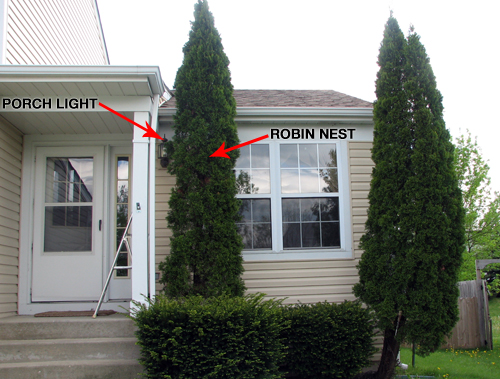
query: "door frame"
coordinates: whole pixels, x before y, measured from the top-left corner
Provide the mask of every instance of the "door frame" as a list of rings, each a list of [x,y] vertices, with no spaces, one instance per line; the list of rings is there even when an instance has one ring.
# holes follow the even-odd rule
[[[107,224],[109,229],[108,234],[110,236],[106,242],[105,248],[109,253],[104,265],[106,278],[113,262],[116,249],[114,242],[114,238],[116,229],[116,220],[114,216],[114,211],[116,204],[116,194],[115,190],[116,182],[115,170],[117,169],[116,157],[121,156],[129,156],[129,202],[128,215],[127,220],[132,211],[131,205],[133,173],[132,169],[133,163],[133,148],[131,143],[129,146],[109,146],[109,157],[106,163],[109,168],[109,173],[107,180],[109,186],[109,190],[105,196],[107,196],[108,205],[106,208],[109,213],[109,217],[107,217]],[[121,278],[117,279],[114,272],[110,281],[108,291],[106,292],[105,301],[126,301],[130,302],[132,294],[131,282],[132,274],[132,270],[129,270],[129,276],[125,278]],[[119,294],[124,295],[126,296],[119,296]]]
[[[36,147],[101,146],[104,148],[104,167],[103,172],[104,178],[109,178],[109,172],[110,146],[132,146],[132,134],[116,134],[90,135],[30,135],[24,136],[23,147],[21,189],[20,228],[20,245],[18,291],[18,315],[28,315],[46,311],[85,310],[95,309],[97,302],[51,302],[35,303],[31,302],[32,270],[33,223],[34,215],[35,173],[36,166],[35,159]],[[103,237],[109,238],[111,231],[109,227],[110,221],[109,203],[106,196],[109,192],[109,180],[104,180],[103,185],[104,195],[103,218],[104,222]],[[129,301],[111,301],[102,306],[106,309],[118,311],[129,308]],[[107,254],[102,254],[103,260],[103,268],[102,272],[103,284],[108,272],[109,266],[106,260]]]

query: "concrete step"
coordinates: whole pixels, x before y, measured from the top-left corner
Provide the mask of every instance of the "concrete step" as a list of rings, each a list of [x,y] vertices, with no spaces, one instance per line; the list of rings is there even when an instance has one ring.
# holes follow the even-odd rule
[[[137,360],[87,360],[65,361],[33,362],[0,363],[0,378],[5,379],[109,379],[138,379],[143,370]]]
[[[94,319],[90,317],[48,317],[18,316],[0,319],[0,338],[3,340],[28,340],[49,339],[92,338],[118,338],[133,337],[136,327],[131,319],[119,314],[98,317]]]
[[[0,363],[37,362],[87,360],[95,360],[126,359],[137,360],[140,356],[140,348],[136,343],[136,338],[132,337],[128,338],[95,338],[73,339],[19,340],[0,340]]]

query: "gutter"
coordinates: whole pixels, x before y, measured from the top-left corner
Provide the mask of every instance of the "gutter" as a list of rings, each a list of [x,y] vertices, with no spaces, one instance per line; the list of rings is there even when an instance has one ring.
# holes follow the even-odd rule
[[[345,107],[341,108],[307,107],[238,107],[235,121],[240,123],[245,122],[327,122],[351,122],[373,124],[373,108],[365,108]],[[159,108],[159,120],[165,122],[172,121],[176,110],[175,108]]]
[[[87,81],[92,76],[103,77],[103,79],[110,79],[124,77],[137,77],[144,76],[148,78],[152,94],[162,95],[165,91],[163,80],[158,66],[122,66],[100,65],[95,66],[77,65],[31,65],[27,66],[19,65],[0,65],[0,81],[5,82],[22,82],[22,77],[31,81],[45,81],[49,82],[57,80],[78,78],[83,81]]]

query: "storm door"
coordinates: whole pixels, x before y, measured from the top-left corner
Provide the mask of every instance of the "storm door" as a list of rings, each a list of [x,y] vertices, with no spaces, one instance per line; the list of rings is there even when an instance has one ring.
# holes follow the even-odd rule
[[[102,237],[103,203],[103,147],[90,147],[52,148],[40,147],[36,152],[34,198],[32,282],[32,302],[55,301],[97,301],[102,289],[103,245]]]

